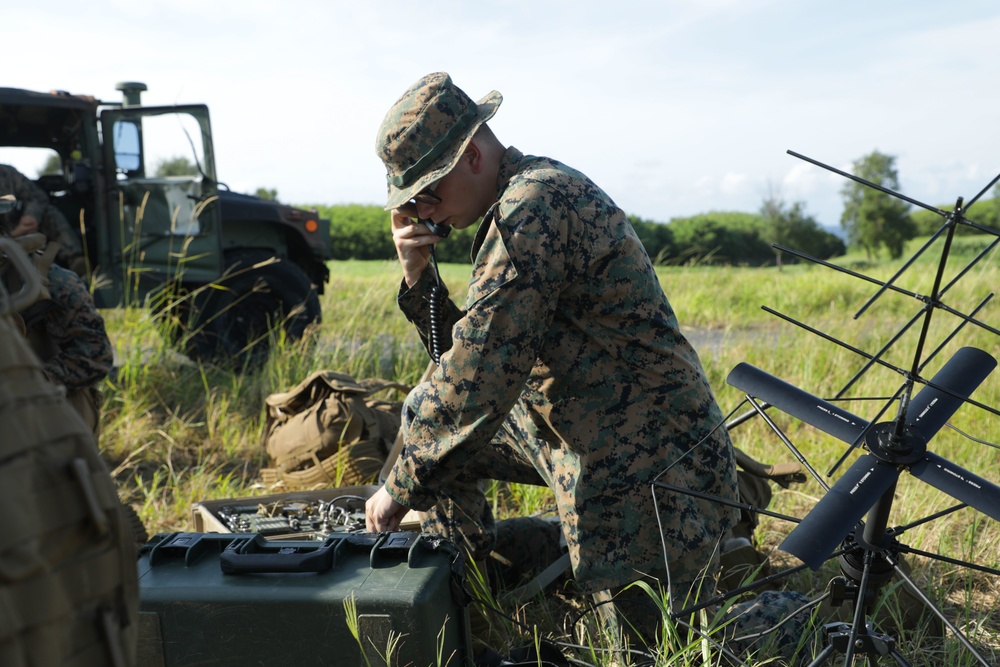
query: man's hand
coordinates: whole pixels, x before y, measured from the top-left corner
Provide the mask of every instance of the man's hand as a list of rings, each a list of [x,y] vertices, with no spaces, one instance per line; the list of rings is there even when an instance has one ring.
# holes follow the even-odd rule
[[[418,216],[416,208],[413,204],[408,203],[392,211],[391,220],[393,239],[407,286],[412,287],[417,281],[429,262],[430,251],[429,247],[438,242],[440,238],[429,231],[426,226],[417,222]]]
[[[11,237],[15,238],[32,233],[37,232],[39,227],[37,219],[33,215],[27,214],[22,214],[16,227],[10,232]]]
[[[382,486],[366,503],[366,529],[370,532],[390,532],[396,530],[409,509],[393,499]]]

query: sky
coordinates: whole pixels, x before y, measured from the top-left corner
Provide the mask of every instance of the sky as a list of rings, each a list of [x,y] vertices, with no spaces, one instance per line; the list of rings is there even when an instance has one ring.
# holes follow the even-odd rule
[[[429,72],[445,71],[475,100],[497,89],[505,100],[490,124],[501,141],[530,154],[551,156],[588,174],[628,213],[655,222],[712,211],[757,211],[766,196],[799,203],[825,227],[838,227],[845,178],[790,154],[789,150],[843,171],[875,149],[895,157],[902,193],[934,206],[976,196],[1000,171],[1000,87],[995,83],[1000,55],[1000,5],[993,0],[838,0],[676,0],[597,2],[590,0],[423,0],[419,2],[340,0],[92,0],[86,3],[55,0],[5,7],[5,73],[0,85],[42,91],[58,89],[118,102],[120,80],[147,83],[144,104],[206,103],[210,108],[219,179],[236,191],[276,188],[280,201],[295,204],[383,204],[386,192],[384,169],[374,152],[375,136],[384,114],[411,84]]]

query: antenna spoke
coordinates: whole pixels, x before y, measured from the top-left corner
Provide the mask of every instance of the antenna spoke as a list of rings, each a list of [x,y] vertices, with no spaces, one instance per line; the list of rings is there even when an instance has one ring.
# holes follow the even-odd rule
[[[830,490],[789,534],[781,544],[780,549],[797,557],[816,571],[858,523],[862,517],[898,479],[900,473],[896,467],[882,462],[869,454],[864,454],[852,465]]]
[[[911,466],[910,473],[915,477],[989,516],[995,520],[1000,521],[1000,487],[936,454],[928,452],[924,459]]]
[[[978,193],[970,200],[966,206],[966,210],[970,207],[992,188],[1000,179],[1000,174],[998,174]]]
[[[842,408],[810,394],[745,362],[739,364],[732,370],[727,378],[727,383],[736,388],[816,427],[823,431],[852,445],[859,440],[868,426],[868,422]]]
[[[991,372],[997,364],[996,360],[986,352],[972,347],[964,347],[959,350],[935,375],[919,393],[911,401],[906,412],[906,425],[918,428],[924,437],[929,440],[947,421]]]
[[[948,212],[929,205],[911,198],[887,188],[820,162],[788,149],[788,154],[838,174],[866,186],[897,198],[924,209],[946,216]]]

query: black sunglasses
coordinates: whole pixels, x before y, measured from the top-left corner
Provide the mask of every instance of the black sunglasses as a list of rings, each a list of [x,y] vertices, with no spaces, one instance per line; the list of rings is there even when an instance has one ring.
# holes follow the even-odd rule
[[[418,202],[430,205],[440,204],[442,200],[433,191],[431,187],[427,187],[416,194],[412,197],[412,201]]]

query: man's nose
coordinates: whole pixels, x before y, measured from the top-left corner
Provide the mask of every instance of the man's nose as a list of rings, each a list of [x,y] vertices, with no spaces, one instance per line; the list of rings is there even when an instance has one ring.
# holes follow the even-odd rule
[[[429,204],[424,202],[416,201],[415,204],[419,219],[428,219],[436,210],[436,204]]]

